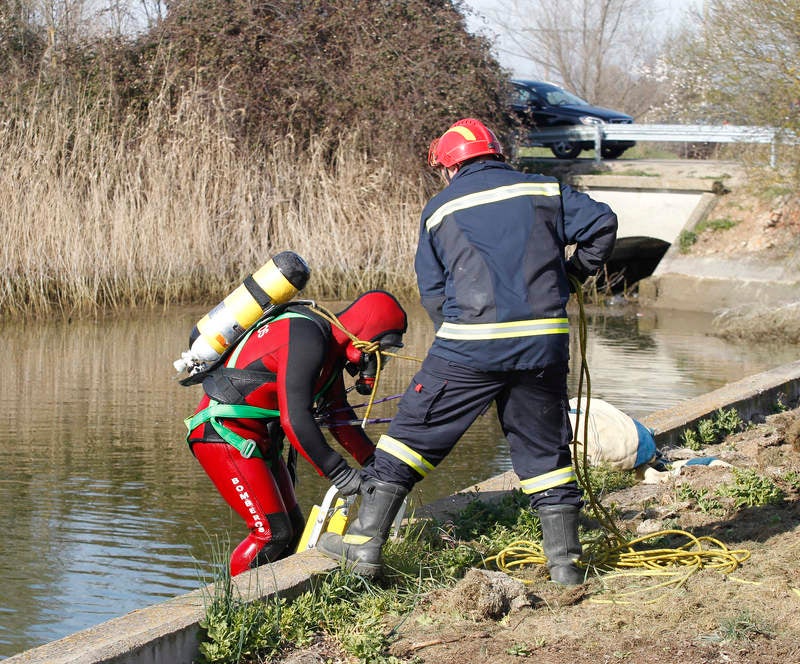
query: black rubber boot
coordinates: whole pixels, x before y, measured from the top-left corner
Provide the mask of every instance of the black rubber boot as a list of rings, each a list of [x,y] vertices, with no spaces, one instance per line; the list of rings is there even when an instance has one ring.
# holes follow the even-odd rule
[[[323,533],[317,544],[317,549],[329,557],[346,563],[356,573],[372,578],[379,574],[382,568],[382,547],[388,537],[389,531],[408,490],[401,486],[380,481],[369,477],[362,484],[360,491],[361,499],[357,515],[343,536],[333,533]]]
[[[578,525],[579,507],[570,505],[549,505],[538,507],[538,514],[542,529],[543,548],[552,581],[564,585],[570,586],[582,584],[585,580],[585,572],[575,564],[583,551],[578,536]]]

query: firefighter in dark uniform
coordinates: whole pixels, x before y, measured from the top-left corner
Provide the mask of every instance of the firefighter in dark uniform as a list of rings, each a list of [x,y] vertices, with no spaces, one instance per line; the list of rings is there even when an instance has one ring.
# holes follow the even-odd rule
[[[327,532],[317,546],[329,556],[350,561],[358,572],[372,576],[381,570],[381,549],[393,519],[407,492],[445,458],[478,415],[494,402],[510,450],[513,467],[542,523],[543,545],[552,581],[568,585],[580,583],[584,576],[575,563],[582,552],[578,536],[578,515],[583,503],[570,455],[571,430],[567,390],[569,331],[566,305],[570,295],[569,273],[582,281],[597,271],[610,256],[616,239],[617,217],[608,206],[546,176],[520,173],[505,163],[496,135],[478,120],[464,119],[451,126],[429,149],[429,164],[440,171],[448,185],[423,208],[415,266],[422,303],[433,321],[437,334],[424,362],[405,393],[386,435],[379,438],[374,464],[363,471],[362,499],[357,516],[343,537]],[[575,245],[574,253],[565,261],[566,245]]]
[[[224,365],[210,371],[202,382],[205,393],[194,416],[187,420],[189,443],[193,453],[226,502],[245,520],[250,532],[231,554],[230,569],[232,575],[292,553],[304,529],[304,518],[296,500],[292,478],[281,451],[284,434],[293,448],[305,457],[320,475],[328,477],[344,496],[356,494],[362,477],[327,443],[316,417],[322,412],[327,414],[325,424],[339,443],[362,465],[371,461],[376,448],[361,426],[352,424],[355,416],[347,400],[343,371],[368,373],[376,357],[355,347],[350,336],[308,307],[292,304],[264,325],[254,327],[236,346]],[[394,297],[385,291],[369,291],[336,316],[344,328],[359,340],[378,342],[380,348],[399,347],[407,325],[406,313]]]

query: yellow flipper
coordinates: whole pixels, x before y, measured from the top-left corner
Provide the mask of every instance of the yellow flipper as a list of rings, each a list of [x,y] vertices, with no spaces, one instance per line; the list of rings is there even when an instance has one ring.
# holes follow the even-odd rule
[[[330,487],[321,505],[314,505],[309,514],[304,530],[297,547],[296,552],[304,551],[315,546],[322,532],[331,532],[339,534],[343,534],[347,525],[349,509],[352,503],[340,497],[336,498],[337,491],[335,487]]]

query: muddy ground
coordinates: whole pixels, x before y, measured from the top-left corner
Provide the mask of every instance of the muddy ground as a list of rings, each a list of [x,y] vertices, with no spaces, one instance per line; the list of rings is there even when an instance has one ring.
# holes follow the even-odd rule
[[[398,632],[389,652],[403,662],[438,664],[485,662],[500,664],[535,661],[545,664],[604,663],[609,662],[677,664],[791,664],[800,660],[800,408],[769,416],[765,422],[696,453],[686,449],[667,450],[671,460],[711,455],[731,466],[685,466],[680,473],[659,484],[641,484],[603,496],[602,504],[611,510],[618,527],[632,538],[664,529],[681,529],[697,537],[710,535],[746,561],[727,573],[707,565],[701,569],[686,568],[688,578],[680,588],[656,588],[663,578],[639,575],[615,580],[610,573],[591,574],[583,586],[565,589],[549,582],[541,565],[524,572],[525,584],[500,573],[487,574],[473,569],[454,589],[431,592],[408,618],[388,617],[387,626]],[[734,468],[751,469],[774,480],[785,494],[779,504],[759,507],[736,506],[734,497],[716,495],[717,488],[733,482]],[[327,641],[286,657],[293,664],[352,662]]]

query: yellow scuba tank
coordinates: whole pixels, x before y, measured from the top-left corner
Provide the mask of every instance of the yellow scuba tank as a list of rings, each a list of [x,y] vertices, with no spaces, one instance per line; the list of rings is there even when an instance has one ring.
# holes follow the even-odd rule
[[[271,307],[288,302],[307,285],[311,270],[304,259],[294,252],[285,251],[276,255],[250,276],[197,323],[190,337],[190,349],[182,354],[173,364],[177,372],[187,371],[190,376],[207,369],[221,357]]]

